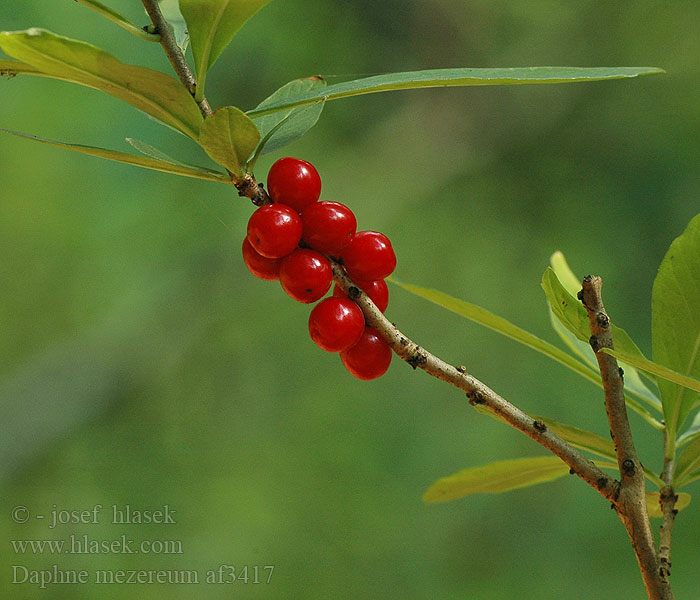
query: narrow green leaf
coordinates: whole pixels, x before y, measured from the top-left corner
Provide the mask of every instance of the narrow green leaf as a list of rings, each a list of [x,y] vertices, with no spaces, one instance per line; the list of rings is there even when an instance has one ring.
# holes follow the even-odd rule
[[[576,276],[569,266],[564,255],[561,251],[555,251],[550,258],[550,265],[560,281],[569,294],[576,298],[578,292],[582,287],[582,280]]]
[[[683,485],[685,479],[695,471],[700,469],[700,437],[697,437],[686,445],[682,450],[677,460],[674,478],[674,487]]]
[[[208,173],[217,177],[225,177],[230,183],[230,177],[226,174],[216,170],[211,169],[207,167],[186,163],[172,157],[162,151],[147,143],[133,138],[125,138],[126,141],[138,151],[144,155],[169,164],[196,170],[203,173]]]
[[[557,457],[546,457],[523,458],[496,462],[482,466],[466,469],[452,475],[438,480],[430,486],[423,496],[423,500],[428,503],[441,502],[457,499],[476,493],[489,493],[494,494],[551,481],[568,474],[570,468]]]
[[[19,74],[46,75],[29,64],[14,60],[6,60],[0,59],[0,76],[4,76],[13,77]]]
[[[8,133],[19,137],[86,154],[153,170],[189,177],[224,183],[231,183],[230,177],[225,174],[198,167],[188,166],[181,163],[172,163],[167,161],[144,157],[107,149],[77,144],[73,144],[50,140],[19,132],[0,128],[0,132]]]
[[[602,468],[612,468],[618,471],[617,461],[614,446],[611,440],[594,433],[573,426],[560,423],[551,419],[540,417],[532,417],[544,422],[551,431],[570,444],[575,447],[592,453],[602,457],[610,459],[615,462],[610,464],[603,462],[595,461],[598,466]],[[645,467],[644,470],[647,478],[659,487],[663,487],[663,482],[654,472]]]
[[[589,343],[590,329],[587,311],[575,296],[581,287],[581,282],[570,269],[562,253],[557,251],[550,259],[553,268],[546,270],[542,280],[542,287],[549,303],[551,314],[557,318],[552,320],[554,329],[573,351],[597,369],[597,362]],[[644,401],[655,409],[661,412],[661,401],[642,381],[637,369],[628,364],[622,364],[625,375],[625,390]],[[613,324],[612,331],[615,347],[625,352],[644,358],[642,353],[626,332]],[[562,324],[567,331],[562,330]]]
[[[670,382],[685,389],[697,392],[689,397],[693,401],[689,403],[688,410],[689,411],[698,406],[698,399],[697,394],[700,390],[700,380],[688,376],[652,361],[625,353],[616,349],[612,350],[605,348],[600,350],[617,358],[619,362],[624,362],[648,373],[657,376],[660,388],[666,382]]]
[[[652,492],[646,494],[647,510],[649,518],[663,518],[663,515],[660,504],[660,492]],[[691,500],[691,495],[686,493],[677,493],[678,497],[674,509],[680,511],[689,505]]]
[[[542,417],[532,417],[544,422],[548,429],[573,446],[605,458],[609,458],[615,461],[617,460],[615,452],[614,446],[611,440],[589,431],[572,426],[560,423],[554,420]]]
[[[197,88],[197,99],[203,98],[207,71],[230,42],[235,34],[246,21],[271,0],[179,0],[180,10],[186,21],[190,37],[198,81]]]
[[[180,9],[178,0],[158,0],[160,9],[165,19],[172,28],[176,43],[184,54],[186,51],[190,41],[186,23]]]
[[[700,480],[700,470],[694,472],[686,477],[684,479],[680,484],[681,485],[677,487],[683,487],[695,482],[695,481]]]
[[[116,11],[96,0],[74,0],[92,9],[114,23],[130,33],[148,41],[160,42],[160,36],[156,34],[150,34]]]
[[[283,147],[301,137],[317,123],[325,104],[322,99],[313,105],[290,109],[254,119],[255,124],[261,133],[262,139],[255,152],[255,158]],[[275,103],[311,90],[325,88],[327,83],[320,77],[311,77],[292,81],[286,84],[258,105],[258,109],[267,105]]]
[[[654,361],[684,375],[700,379],[700,214],[692,219],[684,233],[672,243],[660,266],[652,291],[652,341]],[[676,434],[692,409],[698,405],[698,387],[672,379],[658,382],[670,439],[675,440]],[[679,387],[676,383],[688,388]]]
[[[437,290],[399,282],[390,276],[387,280],[414,294],[472,321],[476,322],[537,351],[567,367],[598,386],[602,387],[601,377],[598,372],[555,346],[539,338],[504,319],[478,306],[455,298]],[[633,398],[627,396],[628,405],[653,427],[659,430],[663,430],[663,425],[643,406]]]
[[[84,42],[64,37],[42,29],[33,28],[25,31],[0,33],[0,47],[9,55],[34,67],[46,75],[97,89],[124,101],[193,138],[197,139],[202,122],[202,118],[197,105],[191,96],[177,80],[158,71],[122,63],[103,50]]]
[[[691,441],[700,435],[700,412],[697,412],[691,423],[685,431],[678,437],[676,442],[676,446],[679,447]]]
[[[596,372],[591,369],[560,349],[506,320],[492,313],[481,307],[453,297],[437,290],[400,282],[391,276],[389,281],[410,292],[461,316],[482,325],[548,356],[582,375],[591,381],[596,382],[599,378]]]
[[[528,67],[524,68],[465,68],[441,69],[385,74],[331,85],[322,91],[309,92],[250,112],[251,118],[298,106],[312,104],[320,100],[331,100],[378,92],[437,87],[570,83],[634,77],[646,74],[663,73],[663,70],[653,67],[596,67],[592,68],[574,67]]]
[[[229,106],[218,109],[206,119],[202,127],[199,142],[212,159],[225,167],[238,176],[242,175],[243,167],[260,140],[260,134],[255,125],[242,111],[237,108]]]

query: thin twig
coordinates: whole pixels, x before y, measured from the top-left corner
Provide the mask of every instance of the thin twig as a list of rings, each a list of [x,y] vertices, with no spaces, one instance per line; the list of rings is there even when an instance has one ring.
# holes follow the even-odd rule
[[[157,32],[160,36],[160,42],[174,70],[185,87],[198,104],[201,114],[205,119],[212,114],[212,110],[205,96],[198,102],[195,97],[196,89],[196,79],[188,65],[185,57],[177,43],[160,9],[157,0],[141,0]],[[253,203],[259,206],[272,202],[262,185],[258,184],[253,175],[249,173],[239,177],[229,171],[233,185],[237,188],[239,195],[250,198]]]
[[[178,45],[170,28],[161,11],[157,0],[141,0],[157,32],[160,36],[160,43],[174,70],[187,90],[194,97],[196,90],[196,80],[186,61],[185,57]],[[203,117],[206,118],[213,112],[206,98],[203,98],[198,104]]]
[[[675,465],[675,448],[668,448],[669,443],[676,443],[669,441],[669,436],[664,431],[664,461],[661,476],[664,486],[661,490],[660,495],[660,504],[662,512],[662,524],[660,528],[659,545],[659,560],[666,577],[670,576],[671,561],[670,558],[673,528],[677,511],[675,507],[678,497],[675,493],[671,484],[674,475]]]
[[[613,356],[599,350],[603,348],[614,348],[609,318],[603,305],[601,292],[602,282],[601,277],[587,276],[583,280],[579,298],[588,312],[591,333],[590,344],[596,356],[601,374],[605,396],[605,405],[611,434],[615,447],[621,482],[619,501],[615,505],[618,514],[626,528],[636,555],[648,597],[655,600],[673,598],[666,571],[662,570],[656,550],[647,512],[644,471],[635,449],[625,403],[623,371]]]
[[[335,282],[362,308],[368,324],[378,332],[398,356],[414,368],[420,368],[435,377],[456,386],[465,392],[471,405],[492,412],[563,460],[572,471],[612,503],[616,502],[619,486],[619,482],[604,472],[572,446],[549,430],[543,422],[534,419],[504,399],[479,380],[467,373],[466,369],[448,364],[432,354],[411,340],[383,315],[367,295],[358,288],[347,275],[339,263],[330,259]]]

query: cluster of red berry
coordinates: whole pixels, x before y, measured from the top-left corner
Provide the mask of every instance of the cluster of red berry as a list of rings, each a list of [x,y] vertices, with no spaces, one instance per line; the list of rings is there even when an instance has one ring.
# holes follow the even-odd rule
[[[321,193],[321,179],[315,168],[306,161],[288,157],[274,163],[268,174],[268,192],[273,202],[257,209],[250,218],[242,249],[245,264],[253,275],[264,280],[279,280],[284,291],[292,298],[303,303],[312,303],[321,299],[329,290],[333,279],[331,267],[325,254],[342,263],[348,275],[372,300],[383,313],[388,304],[388,288],[384,280],[396,267],[396,259],[391,243],[385,235],[374,231],[357,231],[356,217],[346,205],[331,201],[318,201]],[[323,350],[340,353],[341,360],[349,372],[357,378],[368,380],[382,376],[390,365],[392,354],[391,349],[373,328],[366,326],[363,312],[336,283],[332,296],[322,300],[312,309],[309,319],[309,330],[312,340]]]

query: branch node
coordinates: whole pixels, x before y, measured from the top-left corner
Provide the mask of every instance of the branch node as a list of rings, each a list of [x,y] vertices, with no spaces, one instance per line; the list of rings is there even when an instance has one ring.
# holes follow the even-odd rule
[[[427,362],[427,356],[420,352],[420,347],[417,347],[414,355],[406,359],[406,361],[415,371],[419,367],[425,365]]]
[[[608,328],[610,323],[609,320],[608,315],[601,311],[596,314],[596,319],[598,324],[603,328]]]
[[[469,403],[473,406],[477,405],[481,405],[485,403],[485,399],[480,392],[476,390],[472,390],[466,394],[469,399]]]
[[[533,428],[537,431],[541,433],[543,433],[547,431],[547,427],[543,421],[539,420],[534,420],[533,423]]]
[[[594,335],[589,338],[589,343],[592,348],[594,352],[597,352],[600,347],[598,337]]]
[[[636,468],[635,461],[629,458],[623,460],[621,466],[624,474],[629,477],[634,477]]]

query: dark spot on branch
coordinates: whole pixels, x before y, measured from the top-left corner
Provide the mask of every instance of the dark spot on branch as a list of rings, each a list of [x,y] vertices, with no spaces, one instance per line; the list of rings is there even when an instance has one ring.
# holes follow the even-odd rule
[[[597,323],[603,328],[608,328],[610,323],[608,317],[603,311],[597,313],[596,318]]]
[[[584,290],[582,289],[578,291],[577,295],[577,299],[582,302],[583,302],[584,294]]]
[[[469,402],[472,406],[477,405],[481,405],[485,403],[485,400],[482,394],[477,390],[473,390],[467,393],[467,397],[469,398]]]
[[[348,289],[348,296],[352,299],[357,299],[360,295],[360,289],[354,286],[350,286]]]
[[[589,343],[592,348],[594,352],[597,352],[599,348],[599,342],[597,337],[592,335],[589,339]]]
[[[425,365],[427,362],[427,357],[419,351],[421,349],[417,347],[416,353],[412,356],[406,359],[406,362],[411,365],[414,370],[421,366]]]
[[[400,343],[402,346],[406,346],[408,343],[408,341],[403,337],[400,338]]]
[[[463,374],[467,372],[467,370],[466,366],[462,365],[455,367],[458,372]]]
[[[628,458],[622,462],[622,469],[625,475],[632,477],[635,473],[636,468],[633,460]]]
[[[603,489],[607,486],[608,480],[609,479],[602,477],[598,479],[597,478],[596,485],[599,490]]]
[[[572,468],[569,469],[569,473],[570,475],[574,475],[576,474],[574,469]]]
[[[672,512],[673,516],[675,517],[678,513],[678,509],[673,509]]]
[[[546,432],[547,428],[544,422],[540,420],[534,420],[533,423],[533,428],[539,432],[541,433]]]
[[[618,373],[620,377],[620,379],[624,381],[624,371],[620,366],[618,369]]]

